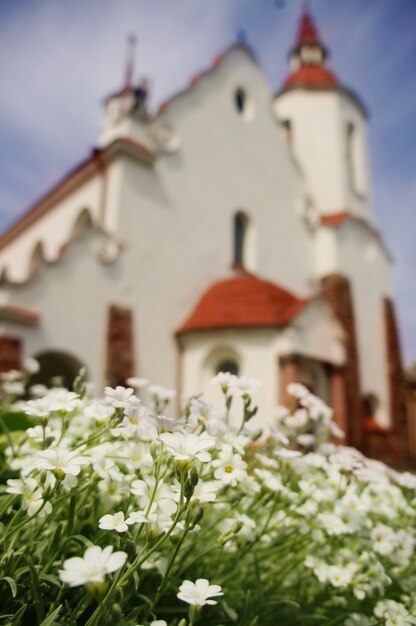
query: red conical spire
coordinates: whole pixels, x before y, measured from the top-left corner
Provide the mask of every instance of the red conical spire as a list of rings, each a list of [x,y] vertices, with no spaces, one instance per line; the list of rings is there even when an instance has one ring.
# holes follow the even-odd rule
[[[325,62],[328,55],[326,48],[320,38],[318,31],[307,4],[305,2],[301,15],[294,45],[291,51],[290,57],[292,72],[286,79],[284,86],[286,88],[301,87],[312,88],[320,88],[333,87],[337,85],[338,81],[335,75],[326,67]]]
[[[307,5],[305,4],[303,8],[302,14],[300,19],[299,26],[296,38],[295,46],[298,47],[304,44],[318,44],[322,45],[316,26],[310,13]]]

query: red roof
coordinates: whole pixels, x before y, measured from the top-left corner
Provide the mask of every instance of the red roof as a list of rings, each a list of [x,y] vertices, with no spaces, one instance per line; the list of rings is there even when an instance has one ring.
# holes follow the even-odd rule
[[[355,219],[352,215],[346,211],[321,216],[321,223],[326,226],[335,227],[339,226],[349,219]]]
[[[296,40],[296,46],[299,46],[305,44],[321,43],[318,33],[317,29],[311,16],[308,10],[304,9],[300,20]]]
[[[249,274],[245,273],[234,277],[223,280],[214,284],[203,294],[191,315],[177,331],[178,335],[199,331],[233,328],[245,328],[278,327],[286,324],[300,312],[310,300],[301,299],[279,286]]]
[[[335,74],[326,67],[322,65],[312,64],[302,66],[287,77],[284,83],[284,87],[300,87],[313,88],[332,87],[338,85],[338,80]]]

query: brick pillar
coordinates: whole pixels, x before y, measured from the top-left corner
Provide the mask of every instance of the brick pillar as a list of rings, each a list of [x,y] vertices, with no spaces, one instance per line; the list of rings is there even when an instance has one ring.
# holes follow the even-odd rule
[[[406,405],[408,422],[409,442],[410,455],[414,466],[416,462],[416,386],[412,387],[409,386],[406,391]]]
[[[300,381],[300,373],[299,358],[295,355],[289,355],[280,358],[280,402],[285,405],[292,402],[293,398],[286,391],[287,386],[291,383]]]
[[[331,366],[329,372],[330,398],[330,405],[334,412],[333,418],[336,424],[340,427],[343,432],[347,435],[348,423],[346,396],[346,379],[344,367]]]
[[[134,345],[133,322],[133,315],[130,309],[120,307],[112,304],[109,308],[107,332],[106,382],[110,386],[124,385],[127,378],[134,375]]]
[[[22,354],[23,348],[22,341],[20,338],[5,336],[0,336],[0,372],[5,372],[13,369],[20,370],[22,363]]]
[[[363,442],[363,435],[361,401],[360,373],[356,332],[356,326],[351,287],[350,282],[347,278],[337,274],[333,274],[323,278],[321,285],[323,294],[335,313],[345,332],[346,338],[346,363],[345,370],[346,402],[346,443],[361,449]]]
[[[393,456],[392,463],[396,466],[407,466],[409,458],[409,438],[405,391],[404,376],[398,331],[394,305],[392,301],[388,298],[384,298],[383,303],[383,309],[385,333],[385,341],[387,361],[387,374],[388,378],[387,383],[389,392],[391,424],[390,443]]]

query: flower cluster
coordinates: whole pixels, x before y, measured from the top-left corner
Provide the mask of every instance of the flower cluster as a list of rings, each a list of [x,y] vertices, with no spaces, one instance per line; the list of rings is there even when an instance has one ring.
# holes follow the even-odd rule
[[[223,390],[224,406],[214,407],[201,396],[190,398],[178,419],[163,415],[175,393],[136,377],[128,380],[129,387],[106,387],[103,398],[95,397],[81,375],[72,389],[35,387],[28,401],[18,401],[6,384],[25,380],[26,373],[9,373],[2,381],[8,412],[24,410],[30,427],[5,434],[1,449],[0,508],[2,515],[0,537],[5,556],[0,562],[0,599],[7,608],[6,623],[54,623],[97,625],[111,622],[134,626],[191,626],[197,621],[214,625],[249,624],[337,624],[341,626],[416,625],[416,604],[413,593],[416,582],[415,548],[416,478],[412,473],[399,473],[353,449],[331,442],[341,436],[328,407],[300,384],[290,385],[291,405],[277,408],[274,424],[259,437],[250,430],[250,420],[256,414],[255,397],[259,381],[220,372],[212,381]],[[230,409],[234,402],[243,409],[240,422],[231,424]]]

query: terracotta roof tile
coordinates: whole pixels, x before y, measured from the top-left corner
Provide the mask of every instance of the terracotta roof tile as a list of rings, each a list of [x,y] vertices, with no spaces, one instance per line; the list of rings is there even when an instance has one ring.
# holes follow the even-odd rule
[[[249,328],[276,327],[285,325],[300,312],[310,300],[301,299],[279,286],[250,274],[244,274],[220,281],[214,284],[203,294],[192,313],[178,330],[176,334],[181,335],[192,332],[231,328]]]
[[[284,88],[291,87],[302,87],[317,88],[338,86],[338,80],[335,74],[323,65],[311,64],[302,66],[287,77],[284,83]]]

